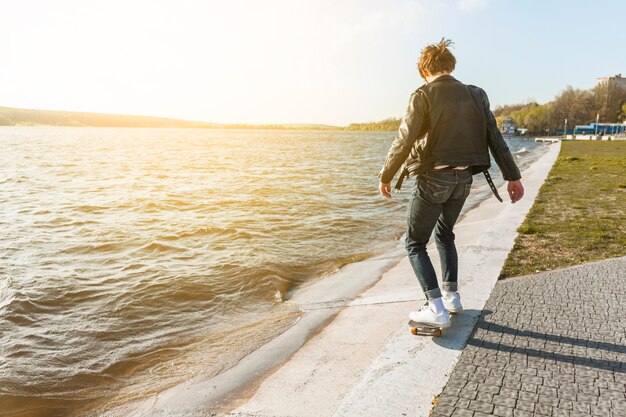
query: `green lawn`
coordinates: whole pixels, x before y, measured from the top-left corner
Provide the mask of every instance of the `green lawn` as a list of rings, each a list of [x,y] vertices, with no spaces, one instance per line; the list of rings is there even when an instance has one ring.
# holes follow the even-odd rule
[[[585,262],[626,255],[626,141],[567,141],[562,143],[559,156],[541,189],[526,219],[518,230],[519,234],[502,270],[500,278],[531,274],[536,272],[565,267]]]

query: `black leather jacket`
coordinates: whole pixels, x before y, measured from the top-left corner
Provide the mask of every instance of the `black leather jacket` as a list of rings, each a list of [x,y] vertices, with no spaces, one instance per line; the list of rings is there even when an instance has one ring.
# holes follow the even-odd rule
[[[390,148],[383,167],[378,175],[380,182],[389,183],[402,164],[401,176],[395,188],[399,189],[404,178],[427,172],[437,165],[470,166],[473,175],[485,171],[491,166],[488,148],[490,150],[506,181],[517,180],[521,178],[519,170],[497,126],[495,118],[490,110],[490,105],[486,93],[479,87],[464,84],[449,75],[442,75],[433,81],[418,88],[411,96],[408,108],[396,136]]]

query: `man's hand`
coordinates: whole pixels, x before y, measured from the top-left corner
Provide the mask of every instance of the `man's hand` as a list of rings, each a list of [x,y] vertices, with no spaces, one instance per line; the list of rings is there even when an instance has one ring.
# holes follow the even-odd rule
[[[379,185],[379,189],[380,193],[383,197],[391,199],[391,183],[384,183],[380,182]]]
[[[514,203],[518,201],[523,197],[524,193],[524,188],[520,180],[515,180],[517,181],[509,181],[508,184],[507,188],[511,201],[511,203]]]

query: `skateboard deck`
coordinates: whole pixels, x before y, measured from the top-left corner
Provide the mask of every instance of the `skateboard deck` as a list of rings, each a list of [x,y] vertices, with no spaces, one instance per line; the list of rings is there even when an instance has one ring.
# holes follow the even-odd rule
[[[438,337],[442,335],[442,329],[439,327],[430,326],[418,323],[411,320],[409,322],[410,329],[410,333],[414,335],[422,335]]]

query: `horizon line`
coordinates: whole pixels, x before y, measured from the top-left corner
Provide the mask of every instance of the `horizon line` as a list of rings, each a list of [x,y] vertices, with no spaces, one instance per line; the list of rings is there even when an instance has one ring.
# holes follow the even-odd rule
[[[105,112],[78,110],[65,110],[17,107],[10,107],[1,105],[0,110],[23,112],[37,112],[75,114],[79,114],[87,116],[100,116],[121,117],[149,119],[173,122],[211,126],[301,126],[317,126],[331,128],[346,128],[353,124],[375,123],[392,119],[400,119],[400,117],[389,117],[366,121],[352,122],[344,125],[310,122],[267,122],[263,123],[245,122],[218,122],[177,118],[170,116],[161,116],[141,114],[129,114],[110,112]]]

